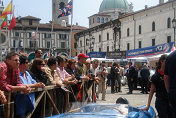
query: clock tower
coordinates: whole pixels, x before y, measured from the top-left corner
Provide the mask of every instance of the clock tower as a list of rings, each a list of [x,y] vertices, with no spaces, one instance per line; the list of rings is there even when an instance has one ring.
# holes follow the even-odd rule
[[[65,22],[68,23],[68,16],[65,16],[58,18],[58,16],[64,8],[68,3],[68,0],[52,0],[52,20],[54,23],[55,24],[61,24],[63,20],[67,21]]]

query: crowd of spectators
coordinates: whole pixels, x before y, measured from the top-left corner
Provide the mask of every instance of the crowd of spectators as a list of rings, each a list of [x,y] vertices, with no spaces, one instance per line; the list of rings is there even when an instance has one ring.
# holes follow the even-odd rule
[[[98,76],[106,76],[106,73],[98,71],[98,75],[96,69],[99,64],[99,60],[94,60],[92,65],[91,61],[86,61],[88,57],[82,53],[78,55],[78,61],[73,59],[68,60],[65,56],[59,55],[56,57],[51,57],[46,60],[42,59],[42,50],[38,49],[35,52],[35,58],[29,64],[26,54],[22,54],[20,55],[14,52],[8,53],[4,62],[0,63],[0,113],[0,117],[4,117],[4,113],[3,104],[7,104],[7,93],[11,92],[12,94],[11,100],[15,102],[15,118],[25,118],[29,112],[30,114],[34,110],[35,102],[36,98],[38,97],[40,92],[36,92],[34,93],[30,91],[34,88],[44,88],[47,86],[54,86],[59,87],[49,92],[56,104],[56,106],[60,113],[66,112],[64,106],[66,101],[65,100],[65,94],[66,94],[65,90],[69,89],[69,101],[71,102],[82,101],[81,85],[84,81],[88,90],[90,86],[94,81],[98,84],[100,80]],[[46,100],[46,106],[48,109],[46,116],[50,116],[56,114],[48,100]],[[41,109],[43,104],[44,103],[40,102],[37,107],[32,116],[33,117],[41,117]],[[104,71],[106,70],[101,70]],[[96,97],[95,100],[96,102]]]
[[[174,74],[174,70],[171,62],[175,56],[175,52],[168,57],[168,59],[166,55],[162,55],[158,61],[156,70],[155,74],[151,78],[149,68],[144,64],[140,70],[132,65],[132,61],[128,63],[128,67],[123,68],[119,63],[114,62],[112,66],[106,67],[106,64],[103,60],[101,63],[96,59],[92,61],[91,60],[87,60],[88,56],[82,53],[78,54],[77,60],[73,59],[68,60],[65,56],[59,55],[55,57],[51,57],[44,60],[42,57],[42,50],[38,49],[35,52],[35,58],[29,64],[28,59],[26,54],[22,54],[20,55],[14,52],[8,53],[4,62],[0,63],[0,117],[4,117],[4,113],[3,104],[7,104],[7,96],[9,92],[13,93],[11,97],[11,100],[15,101],[14,105],[15,109],[14,113],[16,118],[25,118],[28,114],[34,110],[35,102],[36,98],[38,97],[40,92],[31,92],[32,89],[39,88],[44,88],[47,86],[54,86],[57,88],[48,92],[55,102],[60,114],[61,113],[65,112],[65,107],[66,101],[65,97],[67,89],[69,92],[69,102],[82,102],[83,99],[89,95],[83,96],[81,91],[83,82],[85,85],[86,89],[89,89],[92,84],[95,83],[95,96],[94,101],[100,99],[106,101],[106,86],[111,86],[111,93],[113,94],[116,92],[122,92],[121,87],[121,81],[126,75],[129,91],[127,94],[132,94],[135,87],[136,78],[140,75],[141,83],[142,93],[148,94],[149,88],[149,77],[150,79],[150,90],[147,107],[141,110],[148,110],[150,106],[151,100],[155,91],[156,93],[156,101],[155,105],[158,112],[159,118],[174,118],[173,108],[175,109],[175,83]],[[46,116],[51,116],[57,114],[53,109],[47,98],[46,103],[46,108],[47,112]],[[32,117],[41,117],[42,111],[41,113],[42,102],[40,102]],[[100,92],[103,95],[100,98]],[[166,61],[166,68],[165,65],[165,59]]]

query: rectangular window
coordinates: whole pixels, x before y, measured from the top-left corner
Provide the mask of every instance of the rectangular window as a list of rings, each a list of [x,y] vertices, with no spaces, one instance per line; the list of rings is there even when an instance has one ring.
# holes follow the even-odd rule
[[[109,40],[109,33],[107,33],[107,40]]]
[[[89,44],[89,39],[86,39],[86,46],[90,45]]]
[[[107,46],[107,52],[109,52],[109,46]]]
[[[152,31],[155,31],[155,22],[152,22]]]
[[[50,48],[51,46],[49,41],[47,41],[47,48]]]
[[[130,50],[130,43],[127,43],[127,50]]]
[[[155,39],[152,39],[152,46],[155,46]]]
[[[77,46],[77,43],[74,43],[74,47],[76,50]]]
[[[51,38],[51,34],[49,33],[45,33],[44,36],[44,38]]]
[[[36,46],[36,41],[30,40],[29,44],[30,48],[35,48]]]
[[[61,47],[62,49],[65,48],[65,42],[61,42]]]
[[[80,41],[80,47],[82,47],[82,41]]]
[[[101,42],[101,35],[99,35],[99,42]]]
[[[17,41],[13,40],[13,47],[16,47],[16,42]]]
[[[59,34],[59,38],[63,40],[67,39],[67,34]]]
[[[101,52],[101,48],[99,48],[99,52]]]
[[[127,37],[129,37],[130,33],[130,29],[128,27],[127,32]]]
[[[30,31],[28,34],[28,38],[31,38],[32,37],[32,33]]]
[[[19,32],[15,32],[15,36],[18,37],[19,37]]]
[[[167,36],[167,43],[171,42],[171,36]]]
[[[139,48],[143,47],[142,46],[142,42],[140,40],[139,42]]]
[[[32,20],[29,20],[29,25],[32,25]]]
[[[142,30],[141,32],[142,28],[141,30],[141,25],[139,25],[139,34],[141,34]]]

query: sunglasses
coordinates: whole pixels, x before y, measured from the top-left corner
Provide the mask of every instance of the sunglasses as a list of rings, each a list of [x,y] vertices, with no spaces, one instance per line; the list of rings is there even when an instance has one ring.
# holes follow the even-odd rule
[[[45,64],[40,64],[41,66],[45,66]]]

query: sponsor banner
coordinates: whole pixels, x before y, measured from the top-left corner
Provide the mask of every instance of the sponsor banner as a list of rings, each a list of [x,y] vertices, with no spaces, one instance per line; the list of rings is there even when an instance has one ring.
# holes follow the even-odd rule
[[[107,52],[106,58],[109,59],[125,59],[126,57],[126,51],[118,51],[116,52]]]
[[[126,58],[131,58],[139,56],[147,56],[160,54],[164,53],[168,53],[172,51],[173,43],[171,42],[169,43],[167,43],[159,45],[149,47],[137,49],[132,50],[128,50],[126,54]]]
[[[87,54],[90,58],[105,58],[106,54],[106,52],[91,52]]]

